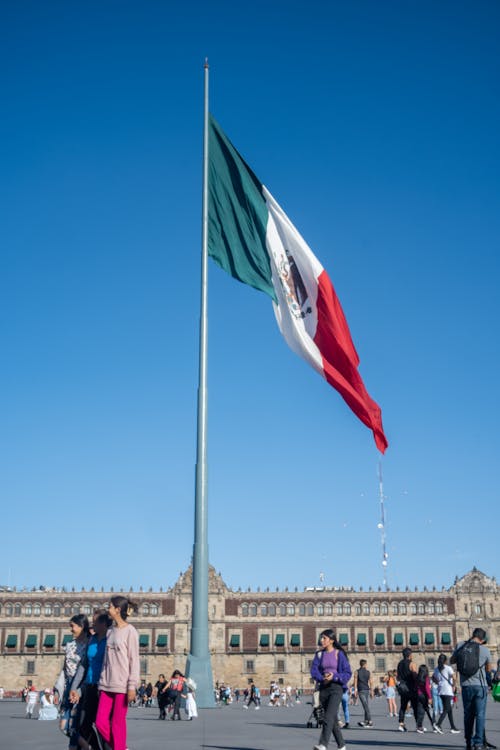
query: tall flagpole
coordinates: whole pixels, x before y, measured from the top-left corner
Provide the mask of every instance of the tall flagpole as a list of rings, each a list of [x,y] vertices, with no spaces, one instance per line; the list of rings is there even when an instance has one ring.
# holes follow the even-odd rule
[[[197,452],[195,498],[195,518],[193,558],[191,647],[186,666],[186,674],[196,681],[196,700],[199,707],[210,708],[215,706],[214,690],[209,645],[208,620],[208,517],[207,490],[207,458],[206,454],[207,432],[207,309],[208,287],[207,281],[208,243],[208,111],[209,71],[208,60],[204,62],[204,135],[203,160],[202,235],[201,296],[199,354],[198,414],[197,427]]]

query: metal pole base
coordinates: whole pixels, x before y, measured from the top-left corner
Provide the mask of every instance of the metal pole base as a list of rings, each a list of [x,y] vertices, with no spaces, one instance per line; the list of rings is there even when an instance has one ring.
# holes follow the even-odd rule
[[[187,677],[191,677],[195,682],[197,686],[195,693],[197,706],[200,708],[216,708],[214,689],[210,655],[199,657],[189,654],[186,664],[186,669],[185,673]]]

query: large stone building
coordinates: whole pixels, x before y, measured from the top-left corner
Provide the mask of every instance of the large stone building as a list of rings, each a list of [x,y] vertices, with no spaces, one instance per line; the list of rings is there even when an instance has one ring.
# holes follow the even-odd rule
[[[412,646],[417,662],[434,666],[440,652],[450,653],[456,641],[467,637],[474,627],[481,626],[488,632],[489,646],[495,659],[499,656],[498,644],[500,637],[499,584],[475,568],[446,589],[367,591],[344,587],[308,588],[302,591],[235,591],[228,588],[221,577],[211,568],[209,580],[209,636],[214,680],[242,687],[251,676],[264,688],[272,679],[303,688],[310,687],[309,668],[322,629],[334,627],[354,666],[363,657],[377,680],[395,666],[405,645]],[[16,591],[3,588],[0,592],[0,685],[7,689],[18,689],[30,682],[39,687],[53,684],[62,665],[64,644],[71,638],[67,622],[74,613],[89,614],[108,603],[113,592],[42,589]],[[140,634],[141,674],[145,680],[155,682],[160,671],[168,675],[175,668],[184,668],[189,647],[192,581],[190,568],[167,591],[130,592],[129,596],[139,605],[139,614],[131,619]]]

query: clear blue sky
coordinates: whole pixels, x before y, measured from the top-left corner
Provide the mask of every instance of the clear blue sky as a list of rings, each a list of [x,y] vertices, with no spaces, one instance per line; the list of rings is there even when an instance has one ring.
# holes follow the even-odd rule
[[[168,587],[189,564],[192,551],[199,309],[203,61],[210,58],[211,110],[260,179],[268,186],[329,272],[347,316],[368,391],[381,406],[389,448],[383,460],[390,585],[448,585],[473,566],[498,576],[499,347],[499,72],[500,5],[495,1],[265,2],[61,2],[3,2],[0,11],[0,94],[1,392],[0,497],[3,505],[0,582],[15,585]],[[231,587],[300,587],[318,584],[321,570],[328,585],[379,586],[382,581],[376,448],[371,434],[327,384],[287,348],[277,328],[269,298],[232,280],[211,262],[209,297],[209,559]]]

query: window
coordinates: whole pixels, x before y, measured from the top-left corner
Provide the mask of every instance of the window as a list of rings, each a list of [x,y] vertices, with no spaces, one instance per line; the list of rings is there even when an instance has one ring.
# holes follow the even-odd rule
[[[53,610],[53,615],[59,617],[61,613],[61,605],[59,604],[55,604]]]
[[[255,667],[254,660],[246,660],[245,663],[245,671],[248,673],[254,673],[255,671]]]
[[[376,657],[375,660],[375,671],[382,672],[386,672],[386,661],[385,657]]]
[[[25,645],[28,648],[35,648],[37,643],[37,636],[33,634],[29,634],[26,638]]]
[[[313,616],[314,614],[314,605],[312,604],[308,604],[307,607],[307,615],[309,616]]]
[[[423,602],[419,602],[418,605],[418,614],[425,614],[425,606]]]
[[[393,641],[394,645],[398,646],[402,646],[404,641],[402,633],[395,633],[394,636]]]
[[[259,643],[261,647],[265,647],[268,648],[270,643],[270,638],[269,634],[261,634]]]
[[[392,611],[393,615],[398,615],[399,613],[399,608],[398,603],[394,602],[392,605]]]
[[[425,632],[424,641],[425,645],[430,645],[434,644],[434,634],[432,633],[427,632],[426,634]]]
[[[299,615],[304,616],[306,612],[306,609],[305,604],[300,604],[299,607]]]
[[[51,648],[55,646],[55,635],[53,634],[47,634],[44,639],[43,646]]]
[[[293,647],[299,647],[300,645],[300,634],[292,634],[291,637],[290,641],[290,645]]]
[[[340,633],[339,636],[339,641],[341,646],[347,646],[349,641],[349,638],[347,633]]]
[[[317,607],[317,615],[319,616],[323,616],[324,614],[324,605],[322,604],[318,604]]]
[[[157,604],[152,604],[150,608],[150,614],[153,616],[158,616],[159,612],[159,608]]]
[[[276,614],[276,607],[274,604],[270,604],[269,607],[269,615],[271,616],[275,616]]]
[[[92,609],[90,605],[88,604],[87,604],[83,606],[83,614],[87,615],[87,616],[92,614]]]
[[[13,609],[11,604],[7,604],[5,608],[5,612],[6,616],[12,616]]]
[[[40,604],[35,604],[33,608],[33,614],[36,616],[40,616],[41,612],[41,608]]]
[[[351,615],[351,604],[349,603],[345,603],[344,606],[344,614],[347,615]]]
[[[17,635],[13,634],[9,634],[11,635],[8,635],[5,643],[6,648],[16,648],[17,646]]]
[[[50,604],[46,604],[44,608],[44,614],[45,616],[49,616],[52,615],[52,607]]]
[[[80,605],[78,604],[74,604],[72,608],[72,610],[73,614],[80,614]],[[36,612],[35,613],[36,615]]]
[[[295,605],[293,604],[289,604],[287,607],[287,614],[290,616],[294,616],[295,614]]]
[[[69,617],[72,614],[71,607],[69,604],[65,604],[64,607],[64,615]]]
[[[35,661],[33,660],[28,660],[26,663],[26,674],[29,675],[34,675],[35,673]]]
[[[375,638],[375,645],[382,646],[380,645],[384,645],[385,641],[385,637],[384,633],[376,633]]]
[[[337,615],[342,615],[343,613],[343,607],[342,603],[338,602],[336,608]]]
[[[266,604],[262,604],[261,607],[261,616],[267,616],[268,612],[268,609]]]
[[[358,633],[357,636],[357,645],[360,646],[366,646],[366,634],[364,633]]]
[[[480,615],[482,612],[482,606],[480,603],[476,603],[474,607],[474,611],[476,615]]]
[[[16,603],[14,607],[14,615],[16,616],[20,616],[21,614],[21,605],[20,603]]]
[[[369,615],[370,613],[370,607],[369,603],[364,603],[363,606],[363,614],[365,615]]]
[[[441,643],[444,645],[450,645],[451,643],[451,634],[448,632],[443,632],[441,635]]]
[[[407,613],[407,606],[405,602],[401,602],[399,606],[399,613],[402,615],[406,615]]]
[[[435,669],[436,665],[436,661],[434,657],[430,657],[425,661],[427,661],[427,665],[430,671]]]
[[[168,635],[166,634],[159,634],[158,636],[157,634],[157,639],[156,643],[157,647],[161,647],[164,648],[168,646]]]
[[[380,604],[376,603],[375,602],[373,609],[373,614],[376,615],[380,615]]]
[[[257,614],[257,605],[254,603],[249,605],[249,616],[255,617]]]
[[[381,606],[381,614],[384,615],[388,615],[388,604],[384,602]]]
[[[444,608],[442,603],[441,602],[437,602],[436,605],[436,614],[443,614]]]
[[[140,661],[140,674],[143,675],[147,675],[148,671],[148,659],[146,658],[141,658]]]
[[[327,603],[325,606],[325,613],[328,617],[329,616],[333,615],[333,606],[331,603]]]
[[[417,614],[417,607],[416,603],[411,603],[410,606],[410,614],[412,615]]]
[[[418,633],[412,632],[414,633],[410,633],[410,636],[409,641],[410,645],[418,645],[419,643],[419,637]]]
[[[280,616],[286,616],[287,610],[286,611],[286,606],[285,604],[281,604],[279,607],[279,612]]]
[[[358,603],[356,603],[355,606],[355,615],[361,615],[361,610],[362,612],[361,605]]]
[[[25,605],[25,615],[27,616],[31,616],[32,614],[32,607],[31,603],[29,603]]]
[[[140,634],[139,637],[139,646],[142,647],[148,647],[149,645],[149,635],[147,634]]]
[[[62,645],[63,646],[64,646],[70,642],[73,638],[74,637],[70,634],[66,634],[63,636]]]
[[[285,638],[284,634],[276,634],[275,639],[275,646],[278,647],[284,647],[285,643]]]
[[[230,644],[229,644],[231,648],[239,648],[240,644],[240,635],[238,634],[232,634],[230,640]]]
[[[242,604],[241,611],[241,613],[243,617],[247,617],[248,615],[248,605],[246,604]]]
[[[279,673],[285,673],[286,669],[286,665],[285,660],[279,658],[276,662],[276,672]]]
[[[427,610],[428,614],[434,614],[435,612],[435,606],[434,602],[429,602],[427,606]]]
[[[143,604],[141,614],[144,616],[149,616],[150,609],[148,604]]]

